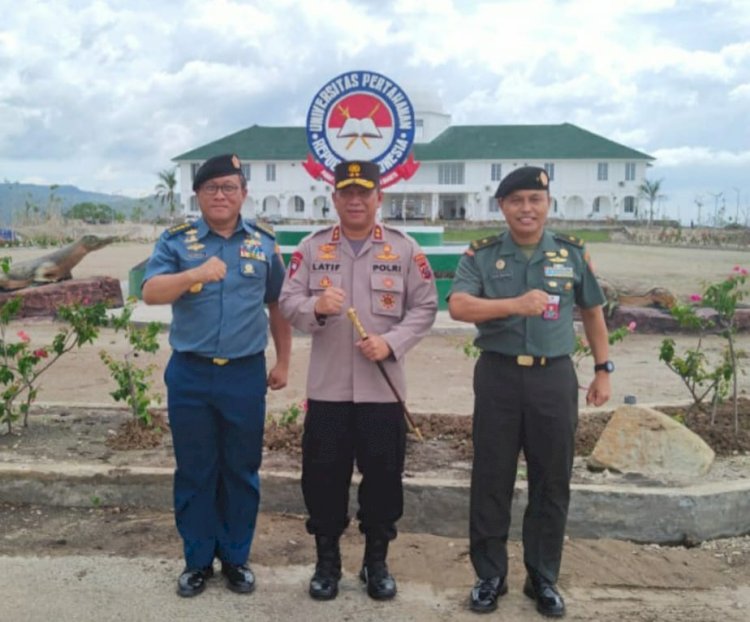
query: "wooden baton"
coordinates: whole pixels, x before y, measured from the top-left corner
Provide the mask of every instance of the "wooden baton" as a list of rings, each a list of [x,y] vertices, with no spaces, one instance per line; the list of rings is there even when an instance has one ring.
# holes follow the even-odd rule
[[[394,396],[402,408],[407,425],[410,431],[414,433],[419,441],[424,441],[423,437],[419,429],[415,424],[408,410],[404,401],[400,396],[397,390],[389,376],[381,360],[375,362],[383,377],[386,381]],[[355,309],[353,307],[348,309],[347,315],[353,324],[359,335],[363,341],[368,339],[368,335],[361,322]]]

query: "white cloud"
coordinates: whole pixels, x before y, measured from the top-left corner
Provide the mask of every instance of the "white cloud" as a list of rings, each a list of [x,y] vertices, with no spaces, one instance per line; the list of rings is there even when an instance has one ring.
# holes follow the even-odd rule
[[[750,166],[750,151],[733,152],[724,150],[716,150],[705,147],[678,147],[674,148],[656,150],[653,154],[659,162],[660,166],[667,167],[697,166],[714,167],[743,167]]]

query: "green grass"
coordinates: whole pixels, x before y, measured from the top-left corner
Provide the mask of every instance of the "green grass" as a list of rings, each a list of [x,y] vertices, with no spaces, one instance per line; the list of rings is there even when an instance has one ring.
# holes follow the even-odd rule
[[[469,242],[473,240],[495,235],[500,231],[500,227],[485,227],[471,228],[451,229],[446,226],[444,234],[444,240],[446,243],[463,242]],[[600,230],[574,230],[566,230],[564,233],[581,238],[586,242],[609,242],[609,232]]]

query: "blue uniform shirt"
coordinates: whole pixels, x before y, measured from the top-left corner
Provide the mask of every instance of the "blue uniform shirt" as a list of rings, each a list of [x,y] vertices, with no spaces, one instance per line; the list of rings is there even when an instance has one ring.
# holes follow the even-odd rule
[[[169,340],[171,346],[175,351],[195,353],[206,357],[237,358],[264,351],[267,344],[268,321],[263,305],[278,300],[284,277],[284,265],[276,249],[273,235],[258,227],[254,222],[240,219],[232,236],[227,239],[213,233],[202,218],[192,224],[177,225],[164,232],[156,244],[145,270],[144,282],[156,275],[178,273],[198,266],[214,255],[224,261],[227,267],[226,277],[221,281],[205,283],[198,291],[188,291],[172,303],[172,319]]]

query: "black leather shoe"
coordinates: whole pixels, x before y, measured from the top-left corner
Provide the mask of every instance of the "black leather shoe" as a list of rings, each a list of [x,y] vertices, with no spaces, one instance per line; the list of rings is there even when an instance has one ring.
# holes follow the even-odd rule
[[[178,585],[177,592],[180,597],[192,597],[197,595],[204,591],[208,579],[214,576],[213,566],[208,566],[201,569],[194,570],[186,569],[181,574],[178,579]]]
[[[394,598],[397,592],[397,588],[395,579],[389,572],[387,565],[384,561],[367,562],[362,568],[359,575],[360,579],[366,584],[368,596],[376,600],[388,600]]]
[[[239,565],[226,562],[222,562],[222,574],[227,578],[227,587],[234,592],[246,594],[252,592],[255,587],[255,578],[253,572],[245,565]]]
[[[508,590],[507,583],[504,577],[494,577],[486,579],[478,579],[470,594],[470,609],[475,612],[486,613],[494,611],[497,607],[497,602],[498,598],[506,594]]]
[[[528,575],[523,590],[525,595],[536,601],[536,610],[543,615],[550,617],[563,617],[565,614],[565,604],[563,599],[554,585],[542,579],[537,579],[533,580]]]

